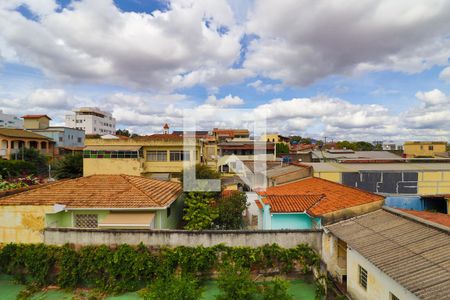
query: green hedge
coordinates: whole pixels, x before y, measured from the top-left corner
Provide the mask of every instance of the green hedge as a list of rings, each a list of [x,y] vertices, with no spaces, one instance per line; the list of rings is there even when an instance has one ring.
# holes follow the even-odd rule
[[[35,164],[29,161],[15,160],[0,160],[0,176],[2,176],[2,178],[15,177],[22,175],[26,175],[37,174],[37,172]]]
[[[277,268],[282,272],[289,272],[296,266],[302,266],[305,273],[310,271],[312,267],[318,267],[320,263],[320,258],[316,252],[307,245],[301,244],[294,248],[282,248],[275,244],[255,248],[243,247],[229,247],[222,245],[207,248],[203,247],[149,248],[142,245],[135,247],[124,244],[114,248],[104,246],[88,246],[75,250],[70,244],[60,247],[41,244],[8,244],[0,249],[0,272],[12,275],[22,283],[42,285],[57,284],[63,288],[72,288],[83,286],[94,288],[111,293],[120,293],[128,291],[134,291],[146,286],[161,276],[178,272],[182,274],[198,276],[209,276],[211,272],[218,269],[224,261],[257,271],[263,271],[268,269]]]

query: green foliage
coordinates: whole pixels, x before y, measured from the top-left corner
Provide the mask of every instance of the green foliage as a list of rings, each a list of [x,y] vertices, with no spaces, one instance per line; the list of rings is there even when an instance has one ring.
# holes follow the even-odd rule
[[[375,146],[373,144],[366,142],[363,141],[355,142],[344,141],[340,141],[336,143],[337,148],[342,149],[348,149],[356,151],[371,151],[375,150]]]
[[[214,223],[214,221],[218,216],[217,209],[212,206],[214,199],[212,193],[204,192],[191,192],[186,195],[185,201],[185,205],[183,219],[187,224],[185,225],[185,229],[190,230],[198,230],[211,229]]]
[[[248,300],[255,299],[257,288],[256,284],[251,278],[249,269],[244,268],[238,264],[234,264],[230,263],[223,266],[223,267],[220,271],[218,279],[218,285],[222,293],[215,298],[218,300],[226,300],[230,299],[237,300]]]
[[[262,286],[261,292],[263,300],[289,300],[293,299],[291,295],[288,294],[288,292],[289,282],[278,277],[275,278],[275,279],[266,284]]]
[[[129,137],[131,136],[131,135],[128,129],[117,129],[115,134],[118,135]]]
[[[299,144],[311,144],[312,142],[311,138],[305,137],[307,138],[303,138],[300,136],[290,136],[291,144],[294,142],[297,142]]]
[[[68,244],[60,247],[38,244],[8,244],[0,248],[0,273],[12,274],[18,281],[31,285],[42,286],[55,283],[64,288],[72,289],[82,286],[86,286],[104,293],[121,293],[140,289],[158,280],[150,291],[161,289],[176,291],[191,289],[189,296],[198,293],[198,284],[191,279],[209,275],[215,270],[221,270],[221,284],[227,295],[239,295],[229,299],[239,299],[255,286],[249,277],[250,269],[264,272],[277,270],[282,273],[291,271],[294,265],[304,266],[304,272],[308,272],[313,267],[318,267],[320,262],[318,254],[307,245],[301,244],[294,248],[282,248],[276,244],[253,248],[247,247],[229,247],[222,245],[211,247],[185,247],[149,249],[143,245],[133,247],[125,244],[112,248],[105,246],[85,246],[77,250]],[[262,295],[281,295],[285,284],[275,281],[260,288]],[[319,280],[316,293],[324,293],[323,280]],[[170,282],[174,280],[176,284],[172,286]],[[197,299],[195,298],[180,298],[184,299]]]
[[[48,162],[46,157],[40,153],[40,151],[36,149],[32,148],[27,148],[20,151],[19,151],[17,156],[17,160],[22,160],[27,162],[31,162],[35,167],[36,171],[36,175],[44,175],[48,173]]]
[[[220,173],[214,170],[208,166],[203,164],[196,164],[195,167],[195,171],[196,179],[220,179]],[[183,182],[184,178],[184,174],[185,170],[182,170],[180,177],[181,182]]]
[[[201,293],[201,289],[199,288],[198,281],[190,276],[177,276],[171,273],[170,275],[157,278],[150,286],[148,289],[141,293],[141,297],[146,300],[158,300],[162,299],[181,300],[195,300],[200,299]]]
[[[32,162],[19,160],[0,160],[0,176],[3,178],[11,178],[24,175],[36,174],[37,172],[36,167]]]
[[[77,154],[73,155],[68,154],[61,159],[56,162],[53,166],[54,176],[59,179],[68,178],[75,178],[83,176],[83,158],[81,154]]]
[[[288,154],[289,152],[289,148],[287,144],[283,143],[277,143],[276,146],[276,154]]]
[[[214,221],[215,227],[219,229],[229,230],[238,229],[242,229],[244,226],[243,212],[245,211],[248,206],[247,203],[247,197],[245,193],[241,192],[235,192],[228,196],[220,198],[216,200],[216,205],[218,213],[218,217]]]

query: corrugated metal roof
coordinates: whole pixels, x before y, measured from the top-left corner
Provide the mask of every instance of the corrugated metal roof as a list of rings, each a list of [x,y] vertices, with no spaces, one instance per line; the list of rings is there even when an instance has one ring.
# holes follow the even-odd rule
[[[450,299],[450,233],[384,210],[378,211],[325,227],[334,235],[346,242],[348,246],[357,251],[386,274],[421,299]]]

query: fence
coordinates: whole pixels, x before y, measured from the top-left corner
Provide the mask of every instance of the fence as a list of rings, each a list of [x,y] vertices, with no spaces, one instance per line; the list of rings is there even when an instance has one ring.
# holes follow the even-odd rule
[[[202,245],[206,247],[210,247],[219,244],[225,244],[229,246],[242,246],[255,247],[274,243],[286,248],[294,247],[299,244],[304,243],[308,244],[320,253],[322,241],[322,230],[247,230],[211,231],[161,230],[98,229],[51,228],[46,228],[44,232],[44,243],[52,245],[61,245],[69,243],[81,246],[103,244],[110,245],[125,244],[136,245],[142,242],[146,246],[159,246],[163,245],[171,247],[180,246],[197,246]]]

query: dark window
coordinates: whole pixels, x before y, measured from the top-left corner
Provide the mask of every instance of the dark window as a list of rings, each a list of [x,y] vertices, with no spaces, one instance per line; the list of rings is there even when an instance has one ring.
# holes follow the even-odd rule
[[[182,151],[170,151],[170,161],[177,161],[190,160],[190,154],[187,150],[186,152]]]
[[[431,145],[428,147],[430,151],[434,150],[434,149],[433,145]]]
[[[167,210],[167,218],[169,218],[171,214],[171,207],[168,207]]]
[[[365,289],[367,289],[367,279],[368,275],[367,270],[360,266],[359,267],[359,284]]]
[[[63,137],[59,137],[59,142],[63,142]]]
[[[147,161],[167,161],[167,151],[147,151]]]

